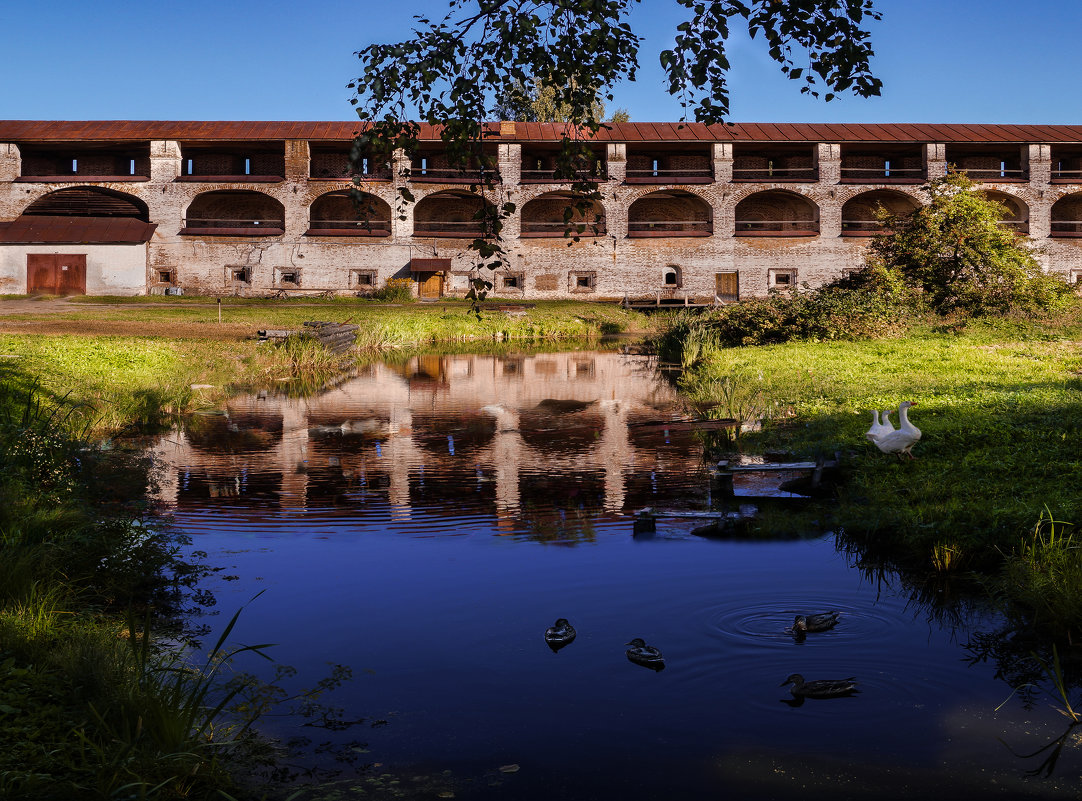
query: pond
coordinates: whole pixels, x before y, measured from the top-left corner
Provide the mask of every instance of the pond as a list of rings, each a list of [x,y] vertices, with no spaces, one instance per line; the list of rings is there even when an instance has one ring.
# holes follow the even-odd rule
[[[333,699],[352,715],[382,724],[335,735],[271,727],[275,734],[364,740],[363,762],[376,765],[358,784],[418,798],[553,799],[788,798],[1076,797],[1082,758],[1070,742],[1051,777],[1030,776],[1050,753],[1023,758],[1061,735],[1066,722],[1039,693],[1024,705],[990,660],[974,659],[973,642],[995,637],[1003,622],[975,601],[939,602],[934,591],[918,593],[898,576],[865,572],[826,533],[799,539],[705,539],[692,534],[696,519],[661,519],[653,536],[632,533],[637,510],[709,510],[714,502],[697,435],[655,424],[684,415],[684,402],[647,357],[599,350],[510,355],[431,355],[373,365],[317,397],[240,396],[221,414],[199,416],[153,448],[162,470],[161,501],[219,571],[206,581],[222,613],[206,620],[218,628],[249,599],[233,637],[241,643],[277,643],[270,653],[311,684],[335,662],[351,666],[355,675]],[[795,672],[811,679],[857,678],[858,694],[795,703],[782,681]],[[797,613],[840,611],[836,628],[797,639],[787,631]],[[637,636],[662,650],[666,667],[656,671],[628,661],[625,644]],[[571,620],[578,638],[558,652],[548,648],[543,633],[560,616]],[[786,507],[786,498],[756,502]]]

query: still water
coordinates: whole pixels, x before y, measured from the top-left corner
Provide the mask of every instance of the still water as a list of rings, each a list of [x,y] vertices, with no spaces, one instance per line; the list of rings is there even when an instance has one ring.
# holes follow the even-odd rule
[[[236,397],[223,414],[201,416],[154,447],[162,470],[162,502],[220,572],[207,581],[223,613],[207,620],[218,626],[258,591],[233,634],[240,643],[276,642],[271,654],[312,683],[334,662],[352,666],[355,676],[334,698],[349,714],[388,722],[342,736],[366,741],[365,760],[403,780],[412,797],[519,799],[898,798],[1078,797],[1081,763],[1077,742],[1067,746],[1051,778],[1027,776],[1048,754],[1022,759],[1063,733],[1063,720],[1041,695],[1027,708],[989,662],[972,660],[967,644],[998,631],[1002,622],[975,603],[945,607],[919,600],[896,576],[864,574],[828,535],[796,540],[707,540],[691,534],[695,520],[661,520],[654,536],[633,536],[633,514],[640,509],[705,510],[711,507],[709,483],[696,435],[653,424],[683,415],[683,402],[646,356],[577,351],[516,356],[436,355],[374,366],[315,398]],[[793,672],[811,679],[857,677],[859,695],[795,704],[781,682]],[[840,610],[838,628],[798,641],[786,631],[796,614]],[[656,673],[626,660],[625,644],[636,636],[663,650],[667,667]],[[574,643],[554,654],[542,637],[557,617],[567,617],[579,632]],[[854,419],[854,441],[860,441],[863,419]]]

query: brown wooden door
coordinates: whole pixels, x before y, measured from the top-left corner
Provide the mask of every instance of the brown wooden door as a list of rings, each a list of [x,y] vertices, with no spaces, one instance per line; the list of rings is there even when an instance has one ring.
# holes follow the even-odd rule
[[[86,294],[86,254],[27,254],[27,290],[28,294],[41,293],[63,295]]]
[[[715,292],[716,296],[720,301],[727,302],[737,301],[739,299],[738,280],[738,272],[727,272],[715,274],[716,286]]]
[[[429,298],[433,297],[437,298],[442,296],[443,281],[443,277],[441,273],[417,273],[418,291],[418,296],[424,298]]]

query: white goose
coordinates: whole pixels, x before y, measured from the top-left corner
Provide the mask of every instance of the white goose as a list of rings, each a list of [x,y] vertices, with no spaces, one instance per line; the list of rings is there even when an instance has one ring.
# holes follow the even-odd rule
[[[890,420],[890,415],[893,411],[888,409],[878,413],[874,410],[870,410],[873,416],[873,421],[871,426],[868,430],[865,435],[868,440],[874,442],[881,437],[896,430]]]
[[[916,458],[911,454],[911,449],[921,437],[921,431],[908,420],[908,409],[915,404],[910,401],[903,401],[899,406],[900,427],[871,440],[883,453],[897,454],[901,459],[903,454],[911,459]]]

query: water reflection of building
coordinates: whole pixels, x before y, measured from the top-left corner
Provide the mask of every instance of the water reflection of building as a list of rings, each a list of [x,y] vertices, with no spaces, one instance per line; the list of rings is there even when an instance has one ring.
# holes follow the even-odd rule
[[[495,513],[507,521],[530,515],[534,509],[560,509],[578,514],[615,513],[687,494],[688,477],[701,466],[701,449],[692,436],[634,424],[671,417],[679,411],[680,397],[656,375],[648,359],[611,353],[567,352],[536,355],[487,355],[419,356],[397,364],[376,364],[332,390],[308,399],[239,397],[230,401],[224,414],[196,417],[186,429],[160,441],[155,454],[170,468],[162,483],[162,500],[179,508],[216,496],[231,504],[276,508],[328,509],[384,502],[390,505],[392,517],[403,519],[421,507],[452,515],[460,512]]]

